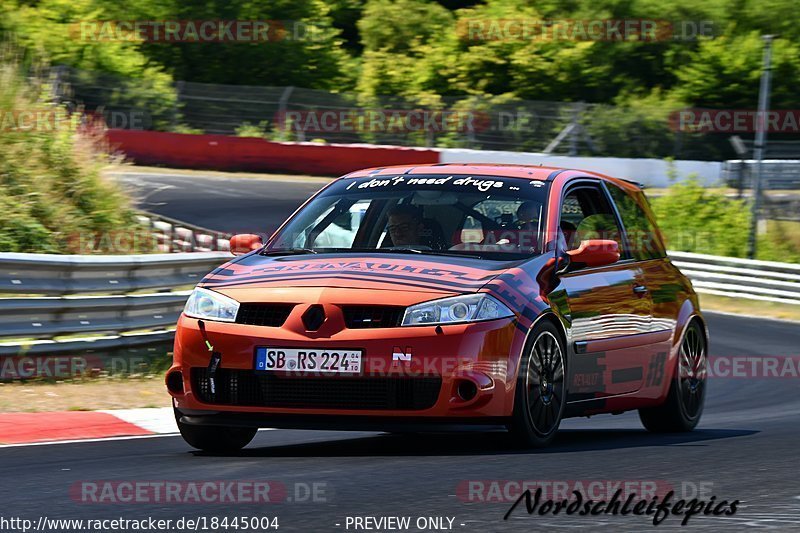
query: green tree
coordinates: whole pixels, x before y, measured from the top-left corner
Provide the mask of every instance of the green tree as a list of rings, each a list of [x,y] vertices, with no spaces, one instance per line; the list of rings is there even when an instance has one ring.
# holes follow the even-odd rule
[[[222,2],[203,0],[167,0],[163,1],[143,0],[122,4],[108,0],[94,0],[103,3],[106,10],[114,17],[123,19],[162,20],[268,21],[271,25],[268,42],[196,43],[183,42],[177,43],[146,42],[140,44],[140,50],[151,61],[164,67],[175,79],[195,82],[244,85],[288,85],[324,89],[340,89],[353,85],[349,57],[341,47],[343,43],[339,36],[339,30],[333,27],[328,5],[321,0],[272,0],[268,2],[253,0],[240,0]]]
[[[673,66],[677,82],[672,92],[676,98],[696,106],[718,108],[756,109],[762,65],[763,42],[758,33],[753,32],[745,35],[727,36],[702,42],[696,51],[689,54],[680,64]],[[770,107],[790,109],[798,104],[797,87],[800,82],[800,47],[785,39],[778,39],[774,41],[773,58],[773,84]]]
[[[423,0],[369,0],[365,7],[363,16],[358,25],[364,49],[360,76],[357,85],[358,91],[368,98],[375,95],[396,95],[409,97],[428,92],[428,79],[430,74],[421,60],[430,49],[430,43],[439,35],[453,32],[454,19],[450,12],[436,3]]]
[[[124,41],[98,41],[87,28],[93,21],[111,19],[110,15],[94,0],[44,0],[34,3],[18,3],[14,0],[0,0],[0,30],[22,50],[26,50],[30,61],[36,62],[42,58],[52,65],[72,67],[78,71],[70,79],[75,87],[90,86],[94,92],[105,89],[103,96],[99,98],[104,106],[138,111],[148,116],[147,125],[163,129],[172,121],[176,99],[171,77],[162,66],[153,63],[140,51],[137,43]],[[103,75],[110,75],[110,79],[102,80]]]

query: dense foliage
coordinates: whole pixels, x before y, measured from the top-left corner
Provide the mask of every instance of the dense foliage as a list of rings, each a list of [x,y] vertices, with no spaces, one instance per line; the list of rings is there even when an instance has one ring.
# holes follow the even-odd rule
[[[105,0],[0,0],[0,28],[12,33],[21,44],[45,50],[54,63],[131,77],[147,78],[161,84],[174,80],[245,85],[290,85],[339,91],[355,89],[366,95],[386,94],[419,97],[427,95],[509,95],[530,100],[562,100],[620,104],[635,103],[654,95],[672,110],[674,105],[755,108],[762,48],[760,34],[779,33],[775,48],[774,107],[790,109],[797,107],[796,87],[800,81],[800,15],[793,0],[669,0],[493,0],[463,2],[419,0],[273,0],[269,2],[202,0],[138,0],[122,3]],[[96,42],[76,37],[76,28],[81,22],[111,20],[235,20],[279,21],[303,25],[305,38],[288,35],[265,43],[210,43]],[[691,35],[693,24],[704,21],[716,37],[693,39],[668,38],[650,42],[588,41],[515,37],[510,33],[491,39],[468,33],[469,22],[514,20],[671,20],[676,35]]]
[[[670,114],[684,107],[752,109],[756,107],[763,46],[761,35],[775,34],[772,108],[798,109],[800,78],[800,13],[794,0],[515,0],[231,0],[133,0],[122,3],[106,0],[0,0],[0,34],[29,56],[46,57],[51,64],[75,68],[76,76],[90,76],[82,85],[93,88],[92,76],[111,76],[113,91],[102,96],[100,103],[147,110],[153,128],[197,132],[181,122],[175,87],[178,81],[241,85],[293,86],[352,94],[366,107],[401,99],[436,108],[446,101],[455,109],[481,109],[485,105],[514,105],[525,100],[597,103],[582,117],[582,126],[600,154],[636,157],[673,156],[681,144],[683,158],[716,159],[734,156],[724,135],[697,144],[695,134],[675,135],[668,125]],[[0,169],[6,194],[0,201],[5,216],[0,221],[0,250],[64,250],[58,236],[70,231],[108,231],[128,222],[125,198],[98,178],[96,155],[74,128],[47,133],[0,134]],[[746,244],[747,213],[742,203],[705,190],[692,181],[676,185],[653,205],[676,248],[730,255],[743,255]],[[267,20],[307,28],[306,39],[287,35],[266,42],[234,43],[169,43],[81,39],[80,23],[133,20]],[[502,34],[497,38],[473,38],[469,25],[511,20],[547,20],[670,20],[677,33],[701,22],[713,30],[713,37],[659,39],[654,42],[520,38]],[[0,102],[4,109],[45,105],[4,63]],[[237,134],[285,137],[270,121],[256,121],[239,126]],[[761,256],[779,259],[790,251],[780,233],[797,231],[771,228],[778,236],[758,251]],[[437,145],[462,146],[463,135],[439,135]],[[526,145],[526,132],[519,132],[519,149],[541,149],[541,143]]]
[[[127,196],[114,184],[101,178],[100,169],[109,162],[84,123],[79,123],[78,114],[69,115],[62,107],[48,103],[49,87],[34,85],[24,79],[14,61],[0,56],[0,114],[4,130],[0,137],[0,251],[64,253],[128,253],[151,250],[154,245],[146,230],[137,227]]]
[[[745,200],[735,198],[725,189],[711,189],[703,187],[693,175],[682,181],[673,183],[664,191],[658,191],[650,201],[670,250],[692,252],[734,257],[746,257],[751,219],[749,205]],[[765,228],[760,229],[756,254],[756,259],[786,262],[800,262],[800,222],[769,220]]]

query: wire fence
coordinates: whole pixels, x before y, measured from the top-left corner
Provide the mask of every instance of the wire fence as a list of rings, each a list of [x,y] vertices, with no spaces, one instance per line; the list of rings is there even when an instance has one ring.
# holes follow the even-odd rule
[[[726,135],[693,133],[677,130],[667,117],[654,117],[648,112],[623,107],[577,102],[532,101],[505,97],[452,96],[416,99],[393,96],[366,97],[356,93],[339,93],[297,87],[228,85],[182,82],[171,83],[117,77],[106,74],[60,67],[56,69],[61,99],[84,109],[102,111],[110,127],[264,137],[273,140],[323,141],[330,143],[361,143],[519,151],[573,155],[721,160],[737,157]]]
[[[251,132],[261,131],[275,140],[306,140],[321,139],[327,142],[362,142],[408,146],[434,146],[541,151],[573,120],[573,104],[558,102],[518,102],[496,103],[474,98],[470,99],[442,98],[432,102],[417,102],[399,98],[383,97],[366,100],[353,93],[337,93],[293,87],[251,87],[185,83],[180,85],[179,99],[185,124],[210,133],[233,134],[244,131],[249,124]]]

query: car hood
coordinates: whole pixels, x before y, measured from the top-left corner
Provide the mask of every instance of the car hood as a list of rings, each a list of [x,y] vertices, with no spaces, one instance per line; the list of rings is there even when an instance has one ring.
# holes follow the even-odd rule
[[[461,294],[477,292],[493,279],[507,271],[510,265],[506,263],[469,258],[422,255],[417,257],[395,254],[328,254],[317,256],[263,256],[255,253],[237,258],[213,271],[200,282],[199,286],[224,292],[235,289],[252,289],[306,287],[382,290],[447,294]]]

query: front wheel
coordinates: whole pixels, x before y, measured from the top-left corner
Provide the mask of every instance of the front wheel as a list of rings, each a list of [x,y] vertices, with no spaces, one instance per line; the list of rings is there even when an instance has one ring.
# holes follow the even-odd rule
[[[690,432],[697,426],[703,411],[706,388],[707,366],[707,351],[706,340],[698,320],[693,320],[687,327],[680,347],[677,370],[671,384],[667,399],[663,405],[639,410],[639,416],[645,428],[652,432],[662,433],[669,432]]]
[[[514,408],[510,430],[515,442],[527,447],[545,447],[554,439],[564,413],[566,402],[566,352],[556,327],[552,323],[541,321],[529,335],[532,340],[521,358],[515,393]]]
[[[185,424],[180,421],[181,414],[174,408],[175,417],[181,435],[187,444],[200,450],[215,453],[231,453],[239,451],[252,441],[257,432],[257,428],[246,428],[215,426],[202,426]]]

